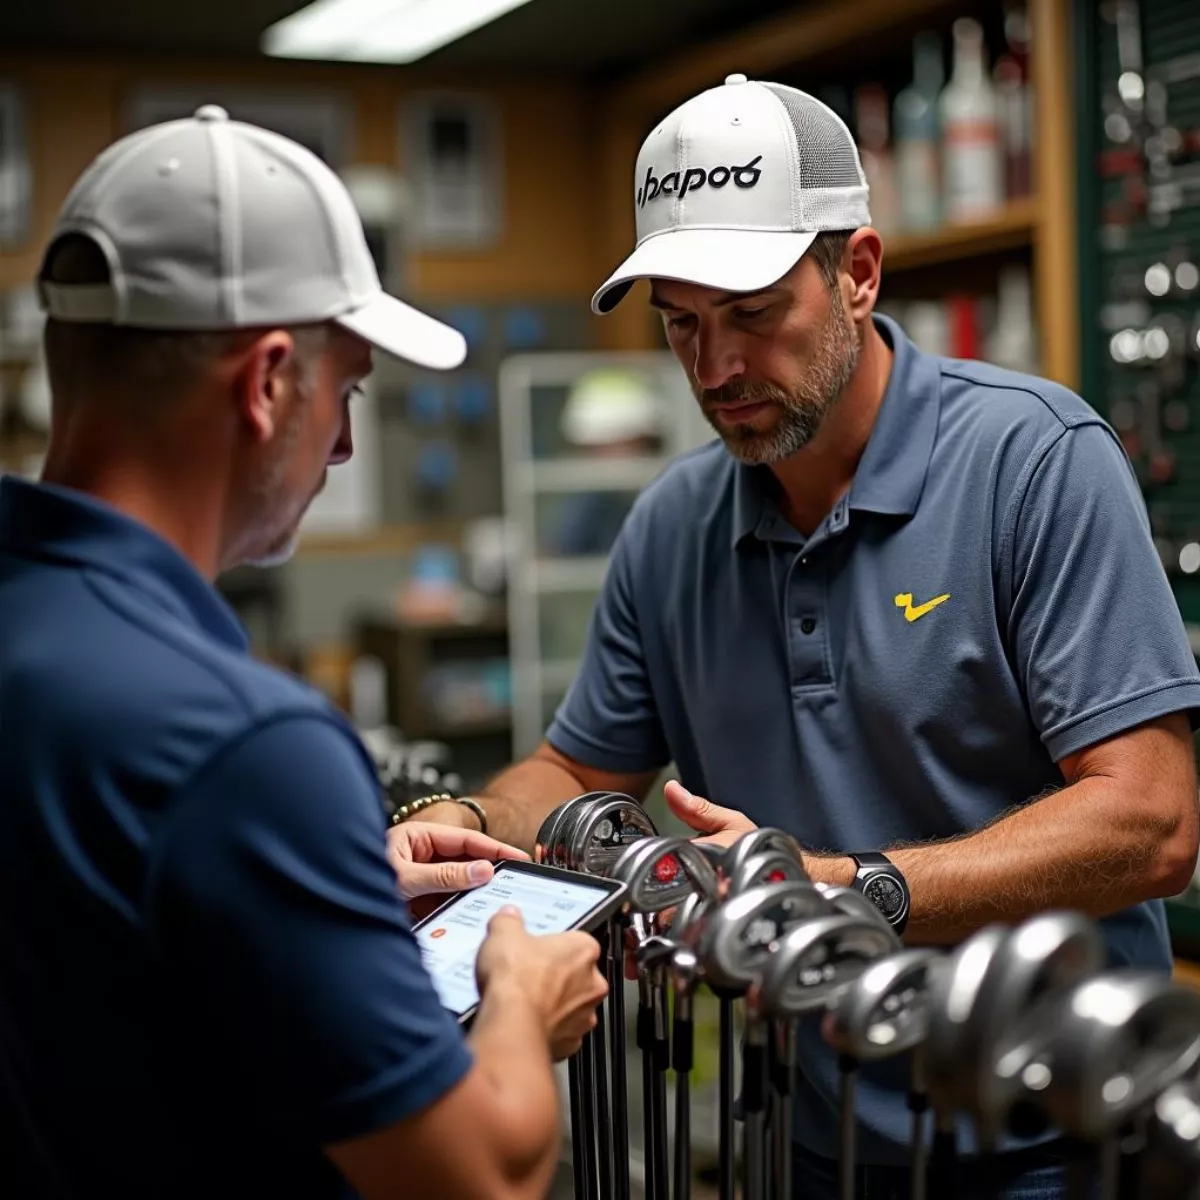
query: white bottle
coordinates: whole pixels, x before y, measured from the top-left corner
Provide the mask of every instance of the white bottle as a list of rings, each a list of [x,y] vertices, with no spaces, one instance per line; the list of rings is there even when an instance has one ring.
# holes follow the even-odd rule
[[[982,27],[975,19],[959,18],[953,25],[953,67],[950,80],[940,98],[943,135],[944,199],[946,218],[950,221],[970,221],[992,215],[1003,203],[1005,193],[1003,151],[996,94],[987,67]]]
[[[997,365],[1027,374],[1034,374],[1037,369],[1037,354],[1034,328],[1032,290],[1028,268],[1019,264],[1013,264],[1003,267],[999,274],[996,322],[988,352],[989,359]]]
[[[897,95],[894,107],[895,158],[901,223],[906,230],[927,232],[937,228],[942,222],[939,97],[945,81],[942,44],[938,35],[927,31],[917,35],[913,44],[914,66],[912,83]]]

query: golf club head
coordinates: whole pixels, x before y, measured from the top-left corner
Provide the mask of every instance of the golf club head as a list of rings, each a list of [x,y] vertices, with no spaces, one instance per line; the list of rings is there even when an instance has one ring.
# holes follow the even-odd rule
[[[1142,1156],[1142,1177],[1139,1195],[1157,1200],[1194,1200],[1200,1192],[1200,1080],[1193,1078],[1171,1085],[1157,1099],[1147,1134],[1147,1144]]]
[[[558,841],[566,843],[566,866],[583,873],[605,876],[629,846],[645,838],[657,836],[657,830],[643,806],[631,797],[618,793],[608,793],[609,798],[595,802],[582,811],[578,819],[560,832]]]
[[[637,840],[621,853],[608,873],[627,885],[626,909],[631,912],[656,913],[675,907],[694,895],[712,899],[716,897],[718,885],[716,872],[706,856],[695,847],[695,843],[684,837],[655,837]]]
[[[567,801],[553,808],[543,819],[536,836],[534,848],[534,861],[538,863],[548,862],[548,857],[555,829],[565,809],[571,802]]]
[[[910,1050],[924,1042],[927,1034],[931,1004],[930,995],[933,975],[948,964],[948,956],[925,947],[900,950],[872,963],[837,996],[823,1030],[826,1041],[838,1052],[865,1061],[887,1058]]]
[[[929,1023],[925,1047],[928,1090],[933,1109],[941,1114],[958,1111],[966,1106],[969,1095],[960,1058],[964,1029],[976,1005],[989,967],[1010,935],[1010,928],[998,922],[980,929],[954,950],[945,968],[937,972],[931,980]]]
[[[802,850],[795,838],[781,829],[770,827],[760,827],[748,831],[726,849],[721,866],[722,873],[730,880],[737,878],[744,864],[749,858],[768,850],[775,850],[791,856],[803,867]]]
[[[701,914],[714,902],[697,892],[692,892],[674,911],[668,926],[669,935],[678,942],[685,939],[686,931]]]
[[[546,817],[538,833],[537,846],[542,852],[541,862],[562,867],[566,867],[565,854],[566,847],[562,840],[562,835],[566,827],[576,821],[580,813],[590,805],[612,795],[605,791],[593,791],[579,795],[561,804]]]
[[[958,1061],[970,1097],[968,1107],[983,1143],[992,1147],[1006,1128],[1010,1110],[1020,1091],[1019,1078],[1024,1065],[1014,1055],[1024,1053],[1028,1063],[1053,1035],[1054,1023],[1047,1015],[1061,994],[1104,969],[1105,946],[1096,923],[1079,912],[1051,911],[1034,916],[1016,927],[987,967],[975,1006],[963,1024]],[[1007,1063],[1003,1073],[995,1068],[1001,1059]]]
[[[816,884],[817,888],[825,897],[832,911],[841,915],[848,915],[877,921],[892,932],[892,926],[876,906],[860,892],[850,887],[836,885]]]
[[[786,932],[762,968],[758,986],[754,989],[752,1007],[756,1015],[763,1017],[799,1016],[825,1007],[857,979],[875,962],[900,950],[900,942],[890,929],[876,921],[842,914],[827,914],[802,922]]]
[[[737,893],[755,885],[794,881],[809,882],[810,878],[800,861],[790,854],[776,849],[768,849],[744,859],[731,882],[733,892]]]
[[[707,906],[685,930],[682,941],[695,951],[706,980],[713,989],[737,993],[744,991],[756,978],[763,962],[783,935],[794,926],[828,911],[824,899],[812,885],[803,881],[758,886],[731,897],[722,904]]]
[[[995,1066],[1001,1074],[1020,1073],[1021,1099],[1039,1109],[1060,1131],[1089,1141],[1108,1137],[1134,1115],[1146,1111],[1168,1087],[1191,1074],[1200,1060],[1200,994],[1156,972],[1120,969],[1088,978],[1063,995],[1053,1011],[1053,1034],[1039,1055],[1030,1055],[1024,1046],[1017,1046]]]

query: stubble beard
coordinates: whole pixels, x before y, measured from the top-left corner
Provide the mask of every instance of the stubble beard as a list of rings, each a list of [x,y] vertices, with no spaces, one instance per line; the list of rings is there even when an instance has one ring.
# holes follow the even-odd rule
[[[838,289],[833,288],[830,309],[819,337],[817,347],[801,383],[791,390],[767,383],[732,381],[712,390],[692,385],[705,415],[734,457],[750,466],[777,463],[797,453],[813,439],[852,377],[858,365],[861,345],[856,331],[847,318]],[[722,423],[712,409],[717,405],[756,402],[769,403],[777,417],[772,427],[762,430],[749,423],[730,426]]]

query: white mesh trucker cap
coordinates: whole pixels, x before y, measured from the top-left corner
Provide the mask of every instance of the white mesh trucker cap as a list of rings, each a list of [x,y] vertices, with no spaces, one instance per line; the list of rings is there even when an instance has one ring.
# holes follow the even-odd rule
[[[658,278],[683,281],[733,292],[752,292],[771,286],[796,264],[821,231],[853,230],[869,224],[868,189],[855,143],[843,121],[824,104],[800,90],[732,74],[723,84],[697,95],[672,112],[645,140],[638,156],[635,179],[636,249],[594,295],[591,309],[599,315],[613,310],[637,279]]]
[[[221,107],[206,104],[190,118],[166,122],[128,135],[104,151],[82,174],[65,201],[49,244],[67,232],[85,234],[96,242],[109,261],[110,283],[83,286],[38,282],[41,304],[48,315],[60,320],[171,330],[225,330],[334,321],[390,355],[433,369],[453,369],[465,359],[467,345],[461,333],[383,292],[358,213],[346,188],[331,169],[305,147],[273,132],[232,120]]]

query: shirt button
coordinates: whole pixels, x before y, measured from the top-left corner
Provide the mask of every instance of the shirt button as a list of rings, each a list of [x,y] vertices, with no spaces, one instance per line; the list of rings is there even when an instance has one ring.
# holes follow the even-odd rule
[[[817,624],[816,619],[812,617],[806,617],[801,620],[800,626],[801,632],[806,635],[812,634],[816,628]]]

